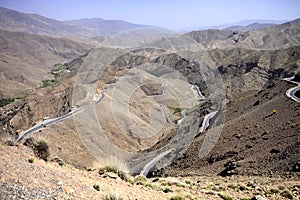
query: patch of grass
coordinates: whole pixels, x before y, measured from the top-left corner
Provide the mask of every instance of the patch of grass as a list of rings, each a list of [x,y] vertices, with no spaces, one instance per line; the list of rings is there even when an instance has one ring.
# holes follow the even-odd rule
[[[164,193],[168,193],[173,192],[173,190],[169,188],[165,188],[162,190]]]
[[[122,180],[127,181],[128,181],[128,177],[126,173],[114,167],[106,166],[106,167],[99,169],[99,174],[102,175],[107,172],[112,172],[118,175]]]
[[[102,175],[107,172],[111,172],[116,173],[119,171],[117,169],[109,166],[106,166],[106,167],[99,169],[99,174]]]
[[[181,183],[177,182],[168,182],[168,185],[171,186],[184,187],[186,186]]]
[[[65,166],[65,164],[62,159],[58,158],[54,158],[50,160],[59,164],[59,166]]]
[[[287,190],[285,190],[279,194],[281,195],[281,196],[289,199],[293,199],[293,197],[292,193]]]
[[[222,193],[217,194],[224,200],[233,200],[233,199],[230,195]]]
[[[230,184],[226,187],[233,189],[239,188],[238,187],[238,186],[234,184]]]
[[[274,188],[270,189],[269,193],[271,194],[275,194],[279,193],[279,190]]]
[[[185,183],[191,185],[191,181],[190,180],[186,180]]]
[[[107,195],[103,198],[101,199],[106,200],[122,200],[122,198],[118,197],[114,196],[116,195],[110,194],[108,195]]]
[[[100,186],[98,184],[94,184],[93,187],[95,190],[100,191]]]
[[[173,111],[173,114],[181,113],[182,109],[183,108],[178,108],[169,106],[167,107]]]
[[[11,103],[14,102],[15,99],[11,98],[6,98],[8,99],[1,99],[0,102],[0,107],[2,107]]]
[[[45,79],[47,80],[42,80],[42,84],[44,85],[40,86],[43,88],[44,87],[52,86],[56,84],[57,82],[57,80],[53,79]]]
[[[212,190],[215,186],[212,184],[207,186],[204,188],[207,190]]]
[[[184,199],[180,196],[173,196],[175,197],[171,197],[170,200],[182,200]]]
[[[141,175],[137,176],[134,178],[135,183],[136,182],[143,182],[143,183],[147,182],[147,178],[145,176]]]
[[[134,183],[136,183],[136,185],[144,185],[146,183],[139,181],[138,181]]]
[[[148,188],[154,189],[154,186],[152,184],[148,183],[144,186],[146,187],[150,187]]]
[[[131,184],[132,185],[134,185],[134,181],[130,178],[127,178],[126,181],[127,182]]]
[[[29,158],[28,161],[29,163],[33,163],[34,162],[34,158]]]

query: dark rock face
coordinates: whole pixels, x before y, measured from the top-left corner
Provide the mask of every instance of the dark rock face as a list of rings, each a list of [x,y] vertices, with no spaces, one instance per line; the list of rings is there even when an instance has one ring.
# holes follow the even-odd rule
[[[230,161],[224,164],[225,169],[218,174],[219,175],[223,177],[230,176],[238,174],[238,172],[236,170],[238,166],[237,164],[232,161]]]

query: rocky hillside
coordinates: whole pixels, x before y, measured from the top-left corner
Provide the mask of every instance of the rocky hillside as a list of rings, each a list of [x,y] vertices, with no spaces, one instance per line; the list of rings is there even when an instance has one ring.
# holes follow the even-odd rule
[[[1,82],[0,95],[1,99],[7,98],[24,97],[34,89],[43,85],[41,80],[54,79],[53,75],[50,73],[50,69],[54,67],[55,64],[59,64],[67,62],[88,52],[97,43],[81,41],[76,41],[63,38],[57,38],[46,36],[33,35],[21,32],[12,32],[4,30],[0,30],[0,48],[2,49],[0,53],[1,59],[0,66],[1,70],[0,81]]]
[[[198,43],[203,45],[206,49],[230,49],[234,48],[257,49],[277,49],[290,47],[299,45],[300,41],[300,19],[296,19],[296,20],[267,28],[258,30],[252,30],[244,32],[235,31],[227,30],[214,30],[194,31],[186,34],[195,39]]]
[[[254,50],[237,48],[229,50],[221,50],[219,49],[208,51],[218,67],[218,70],[221,75],[227,91],[227,99],[235,98],[242,93],[261,90],[265,86],[275,79],[297,73],[300,69],[300,55],[299,46],[298,46],[273,51],[265,50]]]

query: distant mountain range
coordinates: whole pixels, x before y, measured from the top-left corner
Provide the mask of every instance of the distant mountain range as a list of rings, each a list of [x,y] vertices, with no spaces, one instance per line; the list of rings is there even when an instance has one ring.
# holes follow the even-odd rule
[[[296,46],[300,44],[300,18],[292,21],[277,25],[270,26],[270,24],[253,24],[246,26],[242,31],[240,27],[234,27],[228,28],[223,30],[213,29],[194,31],[187,33],[186,35],[190,36],[205,48],[208,49],[217,49],[215,48],[224,49],[240,48],[251,49],[271,49],[286,48],[292,46]]]
[[[32,34],[47,35],[62,37],[70,37],[89,38],[99,36],[105,36],[121,32],[132,29],[147,27],[149,26],[144,25],[140,25],[127,22],[119,20],[106,20],[98,18],[88,19],[84,19],[68,21],[60,21],[52,19],[35,14],[28,14],[4,8],[0,8],[0,28],[11,31],[15,31],[24,32]]]
[[[222,29],[233,30],[237,28],[239,28],[239,30],[250,30],[264,28],[271,26],[281,24],[289,21],[291,20],[265,20],[253,19],[251,20],[245,20],[233,23],[223,24],[218,25],[214,26],[204,26],[187,28],[183,30],[180,30],[180,32],[184,32],[185,33],[196,30],[218,29]]]

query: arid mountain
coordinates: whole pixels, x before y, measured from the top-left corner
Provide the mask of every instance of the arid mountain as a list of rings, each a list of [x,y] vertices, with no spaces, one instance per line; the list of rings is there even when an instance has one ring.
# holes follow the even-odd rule
[[[109,158],[120,155],[116,149],[125,151],[127,155],[133,152],[134,156],[126,158],[135,176],[149,163],[148,155],[165,147],[171,150],[148,170],[155,170],[150,176],[182,176],[196,177],[203,175],[217,178],[212,180],[224,180],[226,187],[219,182],[214,185],[210,182],[192,179],[193,184],[183,179],[183,183],[165,182],[165,178],[138,180],[131,185],[119,180],[119,176],[129,182],[120,171],[103,175],[114,179],[114,188],[123,184],[133,192],[125,198],[144,196],[144,192],[138,194],[130,189],[140,186],[144,190],[156,190],[151,194],[168,198],[173,190],[181,194],[183,187],[185,197],[189,198],[186,193],[193,197],[232,199],[222,193],[228,189],[235,199],[245,195],[247,199],[260,199],[253,196],[258,194],[271,199],[279,199],[285,195],[289,198],[299,198],[299,156],[300,104],[287,96],[286,91],[295,85],[282,79],[296,74],[296,80],[300,80],[299,20],[264,29],[239,32],[228,30],[207,30],[188,33],[193,39],[179,40],[170,36],[161,38],[151,44],[161,44],[160,48],[134,48],[127,52],[121,47],[113,48],[114,43],[90,50],[93,46],[79,41],[1,30],[1,38],[1,88],[3,95],[8,96],[23,88],[35,88],[30,94],[0,108],[0,139],[3,152],[3,165],[0,188],[6,196],[14,193],[10,186],[20,187],[30,197],[32,189],[21,186],[25,184],[37,189],[39,185],[29,180],[32,167],[41,173],[33,173],[38,183],[43,183],[42,195],[48,195],[48,185],[58,195],[77,195],[72,197],[90,196],[94,192],[104,193],[110,191],[111,186],[103,176],[98,179],[102,184],[95,183],[93,165],[97,159],[109,167]],[[215,83],[217,91],[221,87],[211,79],[204,81],[205,74],[220,75],[225,89],[219,96],[226,96],[226,108],[222,107],[210,121],[209,130],[201,130],[205,116],[220,107],[213,105],[213,92],[207,88],[209,82]],[[203,54],[193,60],[171,51],[163,50],[164,46],[181,45],[181,41],[191,42],[191,48],[200,49]],[[36,124],[50,122],[46,120],[59,120],[54,123],[41,126],[39,130],[13,146],[20,134]],[[45,161],[39,160],[35,161],[32,157],[37,156],[41,147],[36,144],[41,144],[47,151]],[[257,180],[264,180],[275,175],[277,182],[258,183]],[[61,165],[71,165],[77,168],[56,168],[54,161]],[[53,118],[76,112],[72,119],[69,115],[62,120]],[[92,19],[89,29],[98,30]],[[172,163],[167,167],[163,165],[164,158]],[[78,174],[86,178],[72,179],[70,174],[74,177]],[[62,174],[65,180],[57,180],[58,174]],[[217,141],[210,152],[209,145]],[[280,180],[289,176],[288,183]],[[10,165],[18,175],[9,170]],[[247,182],[241,182],[242,177],[246,177]],[[233,185],[228,183],[233,180],[238,182]],[[18,156],[11,156],[10,152],[14,152]],[[17,165],[19,159],[23,166]],[[77,188],[71,192],[69,187]],[[90,192],[81,192],[82,188]]]
[[[241,32],[244,31],[256,30],[268,28],[272,26],[274,26],[277,24],[267,23],[252,23],[254,24],[250,24],[245,26],[231,26],[224,29],[224,30],[241,31]]]
[[[34,35],[21,32],[13,32],[4,30],[0,30],[0,46],[1,50],[0,54],[1,60],[0,64],[1,74],[0,80],[1,84],[0,94],[1,98],[9,98],[22,97],[27,94],[35,88],[42,86],[42,80],[53,79],[53,75],[49,73],[51,68],[56,64],[65,63],[86,53],[97,43],[93,42],[83,41],[78,40],[78,42],[69,39],[61,38],[56,38],[45,36]]]
[[[150,27],[143,25],[135,24],[120,20],[106,20],[99,18],[92,18],[90,19],[83,19],[67,21],[63,21],[67,24],[85,29],[86,29],[92,32],[97,35],[103,36],[111,35],[133,29]]]
[[[199,161],[199,150],[207,134],[213,135],[214,131],[218,131],[218,126],[213,127],[209,132],[198,135],[191,146],[184,155],[164,170],[164,175],[174,175],[180,173],[181,175],[192,174],[218,174],[224,176],[229,176],[237,174],[260,175],[280,174],[285,175],[300,172],[296,170],[299,163],[299,133],[300,121],[299,104],[285,95],[286,91],[294,85],[282,80],[282,77],[290,76],[300,71],[300,57],[299,46],[286,49],[273,51],[258,51],[241,49],[225,50],[217,50],[211,51],[211,55],[215,58],[219,66],[218,69],[222,76],[227,92],[228,102],[226,110],[226,121],[219,139],[212,152],[204,158]]]
[[[194,31],[186,34],[193,38],[199,43],[203,45],[206,49],[230,49],[234,48],[257,49],[274,49],[285,48],[293,46],[296,46],[300,44],[300,18],[295,20],[282,24],[259,30],[252,30],[244,32],[233,31],[227,30],[214,30]]]
[[[136,28],[146,27],[147,26],[134,24],[127,22],[119,20],[105,20],[97,18],[98,19],[85,19],[69,21],[61,21],[45,17],[35,14],[29,14],[16,11],[4,8],[0,8],[0,28],[11,31],[26,32],[26,33],[42,35],[50,35],[60,37],[90,38],[98,36],[105,36]]]
[[[75,37],[86,38],[91,37],[96,35],[89,31],[85,29],[78,27],[69,25],[61,21],[56,20],[48,18],[35,14],[28,14],[8,9],[4,8],[0,8],[0,28],[11,31],[16,31],[30,33],[30,34],[49,35],[61,37],[71,36]]]

